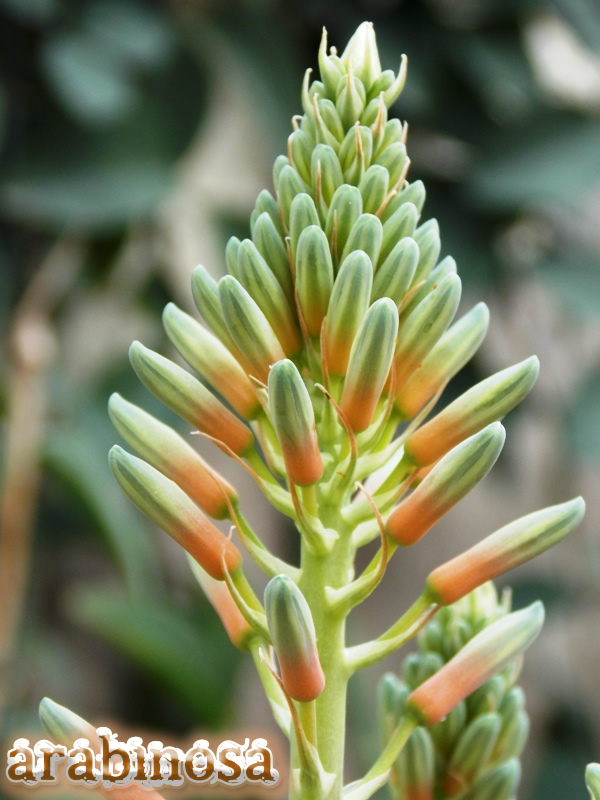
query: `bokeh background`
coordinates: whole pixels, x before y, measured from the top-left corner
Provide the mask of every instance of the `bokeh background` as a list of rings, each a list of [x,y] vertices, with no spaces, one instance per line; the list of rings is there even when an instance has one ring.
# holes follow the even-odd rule
[[[189,273],[198,262],[222,274],[226,239],[248,234],[248,217],[260,188],[271,187],[271,162],[284,148],[305,67],[314,67],[322,25],[341,48],[362,19],[374,20],[384,67],[397,69],[401,52],[409,55],[409,82],[394,111],[410,123],[411,179],[423,178],[429,191],[424,215],[440,220],[444,253],[456,257],[464,288],[463,308],[484,298],[492,310],[491,330],[479,354],[451,385],[450,398],[472,382],[535,352],[543,362],[539,382],[525,404],[507,418],[508,442],[496,469],[412,554],[392,565],[386,582],[353,621],[353,640],[389,624],[416,594],[428,569],[519,514],[584,493],[590,509],[584,526],[554,552],[510,575],[516,606],[541,596],[549,610],[545,632],[527,658],[524,677],[533,724],[520,797],[524,800],[584,799],[583,767],[600,756],[600,10],[596,0],[162,0],[0,0],[0,321],[1,509],[0,564],[0,728],[6,741],[35,728],[38,702],[44,694],[90,718],[109,717],[178,736],[197,728],[229,731],[246,724],[268,725],[268,712],[249,664],[231,645],[193,580],[181,552],[128,505],[109,475],[105,453],[118,438],[107,419],[106,400],[114,389],[177,425],[138,384],[126,359],[131,339],[170,353],[160,323],[162,306],[171,299],[190,311]],[[352,763],[366,767],[377,751],[373,669],[354,679],[350,710]],[[251,519],[281,555],[295,556],[295,532],[256,498],[244,475],[215,451],[205,451],[241,488]],[[399,669],[399,655],[385,666]]]

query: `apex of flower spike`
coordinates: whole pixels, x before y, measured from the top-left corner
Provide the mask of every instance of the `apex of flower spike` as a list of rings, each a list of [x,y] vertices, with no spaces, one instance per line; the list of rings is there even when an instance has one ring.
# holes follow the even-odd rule
[[[374,27],[372,22],[362,22],[349,41],[340,58],[343,66],[361,80],[368,91],[382,72],[375,35]]]

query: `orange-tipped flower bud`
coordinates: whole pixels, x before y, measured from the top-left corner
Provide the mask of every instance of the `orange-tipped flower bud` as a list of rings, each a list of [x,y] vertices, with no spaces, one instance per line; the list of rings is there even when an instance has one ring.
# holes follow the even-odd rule
[[[249,419],[254,418],[261,408],[253,385],[241,366],[220,340],[189,315],[182,311],[173,303],[168,303],[163,312],[163,323],[168,336],[181,355],[213,388],[217,392],[222,395],[241,416]]]
[[[196,379],[183,369],[169,360],[145,347],[138,342],[133,342],[129,352],[131,364],[143,384],[166,405],[201,431],[221,440],[235,452],[240,455],[246,452],[253,444],[253,435],[249,428],[245,425],[233,414],[205,387]]]
[[[494,420],[500,419],[522,400],[530,390],[536,380],[539,369],[539,360],[534,356],[496,374],[474,386],[450,404],[408,438],[405,447],[405,454],[419,465],[424,466],[436,461],[465,438],[477,432]]]
[[[544,605],[539,601],[522,610],[511,613],[489,625],[474,637],[449,661],[437,672],[412,692],[407,701],[407,710],[415,715],[420,724],[431,726],[439,722],[459,703],[530,646],[540,632],[544,619]]]
[[[429,531],[432,526],[476,485],[489,471],[499,456],[505,440],[505,431],[501,423],[494,423],[456,447],[442,459],[409,496],[392,512],[387,524],[388,533],[401,545],[408,546],[416,543]]]
[[[241,613],[232,596],[227,585],[224,581],[216,580],[209,575],[195,560],[190,559],[190,563],[193,573],[207,598],[217,613],[232,643],[241,650],[247,649],[248,641],[254,633],[252,628]]]
[[[177,485],[143,460],[133,456],[116,445],[109,452],[109,464],[117,481],[132,503],[183,547],[214,579],[223,580],[224,576],[221,558],[223,551],[228,571],[233,572],[241,566],[241,555],[236,546],[224,536]]]
[[[237,498],[237,494],[231,485],[217,472],[180,436],[171,428],[115,393],[109,398],[109,413],[112,421],[118,431],[142,458],[180,486],[188,496],[208,514],[219,519],[227,516],[228,511],[227,499],[234,502]]]
[[[447,605],[455,602],[478,586],[535,557],[556,544],[578,526],[585,514],[585,502],[579,497],[568,502],[543,509],[516,520],[493,533],[465,552],[436,568],[427,578],[427,588],[434,601],[441,605]]]
[[[358,432],[365,430],[371,423],[390,370],[398,329],[398,314],[396,304],[389,298],[382,298],[371,305],[361,324],[351,349],[347,374],[345,379],[341,402],[341,408],[353,429]]]
[[[310,609],[301,591],[291,579],[284,575],[278,575],[269,582],[265,591],[264,602],[268,625],[272,641],[279,663],[283,685],[289,696],[300,702],[308,702],[317,698],[325,687],[325,678],[319,659],[314,624]]]
[[[275,364],[270,371],[268,384],[270,409],[273,423],[281,449],[289,479],[294,483],[301,485],[311,485],[322,477],[323,467],[317,437],[313,407],[309,394],[296,366],[290,360],[284,360]]]

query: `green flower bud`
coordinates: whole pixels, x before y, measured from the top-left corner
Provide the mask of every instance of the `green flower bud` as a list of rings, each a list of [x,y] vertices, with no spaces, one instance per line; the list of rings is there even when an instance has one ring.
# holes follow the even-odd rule
[[[281,222],[279,207],[277,202],[273,196],[266,190],[262,190],[258,196],[255,206],[254,212],[256,212],[255,218],[252,222],[251,229],[252,235],[254,235],[254,224],[261,214],[267,213],[275,226],[280,236],[283,236],[283,230]],[[281,156],[287,162],[285,157]],[[273,182],[277,185],[277,181]]]
[[[366,429],[371,423],[379,400],[386,382],[392,361],[398,329],[398,313],[395,304],[388,298],[382,298],[371,305],[361,324],[351,349],[348,367],[341,400],[341,408],[354,431],[359,432]]]
[[[415,680],[418,686],[438,671],[444,665],[444,661],[440,655],[436,653],[428,652],[418,659],[418,666],[415,675]]]
[[[424,185],[422,181],[415,181],[407,186],[395,195],[393,199],[387,205],[382,214],[382,221],[384,222],[390,217],[405,203],[411,202],[421,214],[426,200],[426,193]]]
[[[389,181],[389,174],[387,170],[379,165],[372,165],[366,171],[362,177],[358,186],[362,196],[363,202],[363,209],[365,213],[376,214],[383,203],[388,193]]]
[[[367,254],[372,264],[377,264],[382,243],[383,231],[382,225],[379,219],[375,216],[371,214],[362,214],[357,220],[352,229],[348,238],[342,254],[341,260],[344,261],[352,251],[362,251]]]
[[[220,341],[193,318],[179,309],[175,304],[169,303],[165,308],[163,314],[163,323],[170,340],[190,366],[194,369],[210,384],[214,391],[222,395],[227,401],[241,416],[249,419],[254,418],[261,408],[253,384],[237,361]]]
[[[374,278],[372,296],[373,300],[386,296],[394,300],[397,306],[401,304],[411,284],[419,257],[419,247],[411,237],[405,237],[399,241],[378,269]]]
[[[380,134],[377,138],[377,143],[374,152],[374,157],[377,158],[381,155],[393,144],[403,142],[404,134],[404,128],[399,119],[393,118],[385,123]],[[390,182],[390,190],[394,184]]]
[[[432,736],[436,745],[436,749],[446,756],[450,754],[458,737],[466,724],[467,716],[467,709],[465,701],[461,701],[450,711],[444,719],[435,725],[431,729]]]
[[[523,749],[527,740],[529,732],[529,719],[524,709],[524,693],[520,687],[514,687],[504,698],[500,707],[501,729],[491,756],[492,762],[505,761],[519,756]]]
[[[370,259],[364,252],[357,250],[350,254],[342,263],[333,287],[325,324],[325,343],[328,370],[331,375],[343,376],[346,372],[353,342],[369,305],[373,275],[373,269]]]
[[[359,78],[368,90],[381,74],[381,66],[372,22],[363,22],[358,28],[349,41],[340,58],[344,67]]]
[[[302,179],[306,184],[310,185],[311,181],[311,160],[314,143],[309,135],[300,129],[296,129],[288,138],[288,158],[292,166],[295,168]]]
[[[278,187],[277,191],[281,215],[286,225],[289,226],[290,211],[293,199],[299,194],[307,192],[307,188],[294,168],[288,165],[283,167],[279,176]]]
[[[314,624],[310,609],[301,591],[291,579],[284,575],[278,575],[269,581],[265,590],[264,603],[268,626],[275,652],[279,663],[283,685],[288,695],[299,702],[308,702],[317,698],[325,687],[325,677],[319,661]]]
[[[492,376],[477,384],[443,409],[441,412],[412,434],[405,443],[405,454],[418,464],[424,466],[436,461],[451,448],[468,436],[480,430],[494,420],[500,419],[519,403],[528,393],[536,380],[539,369],[539,360],[533,356]]]
[[[336,107],[343,125],[347,128],[352,127],[359,119],[365,107],[366,101],[366,95],[365,88],[360,78],[355,77],[350,70],[346,75],[340,78],[336,92]]]
[[[109,400],[109,413],[114,426],[129,445],[133,447],[142,458],[181,487],[186,494],[209,515],[215,518],[225,518],[228,513],[227,499],[234,502],[237,498],[237,494],[231,485],[209,465],[204,460],[191,446],[170,427],[159,421],[143,410],[114,393]]]
[[[58,704],[46,697],[41,702],[39,708],[39,717],[42,728],[51,741],[71,747],[76,739],[83,738],[87,739],[92,745],[97,742],[96,730],[92,725],[69,709]]]
[[[420,249],[420,257],[419,262],[413,282],[416,284],[427,277],[437,262],[440,252],[441,246],[439,230],[439,225],[436,219],[432,219],[419,227],[414,233],[414,237]]]
[[[433,742],[430,732],[422,727],[416,727],[407,742],[399,760],[402,766],[401,773],[401,783],[407,800],[419,800],[433,797],[433,790],[435,779],[435,755]]]
[[[286,166],[291,166],[288,157],[283,155],[278,155],[274,162],[273,171],[273,182],[276,192],[279,192],[279,187],[281,178],[281,174],[283,170]],[[278,217],[279,215],[279,206],[277,206]],[[267,208],[262,210],[268,210]]]
[[[489,311],[485,303],[479,303],[468,312],[445,333],[423,361],[420,367],[396,397],[396,407],[403,419],[409,419],[415,416],[436,393],[467,363],[478,349],[486,334],[489,323]],[[383,266],[377,273],[375,284],[379,275],[383,270]],[[409,239],[403,241],[413,241]]]
[[[432,270],[427,278],[419,282],[413,277],[412,288],[417,290],[411,296],[409,303],[403,308],[401,316],[402,323],[413,311],[430,293],[436,289],[441,281],[448,275],[457,273],[455,260],[449,256],[445,258]],[[417,289],[417,283],[421,286]],[[419,269],[419,265],[417,265],[417,270]]]
[[[369,165],[371,161],[373,144],[371,131],[369,127],[356,125],[347,134],[340,147],[339,154],[340,163],[344,171],[344,177],[346,182],[354,185],[358,184],[365,170]]]
[[[395,356],[396,372],[396,393],[402,389],[448,327],[455,314],[460,300],[461,290],[461,282],[457,275],[449,275],[419,304],[404,322],[400,330],[399,341]]]
[[[600,800],[600,764],[592,763],[587,765],[585,773],[585,780],[587,789],[590,794],[591,800]]]
[[[246,239],[240,245],[238,254],[239,268],[239,281],[260,308],[280,343],[286,355],[293,355],[299,352],[302,343],[295,316],[292,311],[281,286],[252,241]]]
[[[343,176],[341,166],[337,155],[334,149],[328,145],[320,144],[313,149],[311,168],[311,177],[312,185],[315,189],[317,205],[319,196],[324,204],[320,209],[324,215],[336,191],[343,183]]]
[[[378,704],[378,719],[380,724],[382,741],[385,746],[397,725],[403,710],[406,699],[409,693],[407,688],[394,673],[388,672],[382,676],[379,682],[377,692]]]
[[[268,264],[283,290],[290,307],[294,308],[294,288],[287,250],[279,233],[270,216],[266,213],[262,213],[256,221],[252,236],[257,249]]]
[[[415,206],[410,203],[404,203],[395,214],[388,218],[383,227],[383,237],[380,258],[382,262],[387,258],[397,244],[399,240],[405,237],[412,237],[416,227],[419,216],[419,213]]]
[[[487,537],[468,550],[437,568],[429,575],[427,583],[429,592],[438,604],[451,604],[478,586],[535,557],[556,544],[574,530],[580,524],[585,512],[585,502],[579,497],[568,502],[540,510],[512,522]]]
[[[273,424],[281,449],[289,478],[294,483],[304,486],[313,484],[322,477],[323,468],[316,431],[314,412],[311,400],[303,380],[294,363],[288,360],[282,360],[271,367],[268,384],[270,412]]]
[[[241,565],[241,554],[235,545],[225,537],[176,484],[141,459],[132,456],[116,445],[109,452],[109,465],[123,491],[137,508],[174,539],[216,580],[224,580],[222,555],[229,572],[235,572]]]
[[[511,613],[495,621],[471,639],[459,653],[446,663],[442,669],[414,691],[407,700],[407,707],[421,723],[430,726],[440,721],[457,704],[527,649],[540,632],[544,618],[543,604],[538,601],[523,610]]]
[[[473,788],[472,794],[468,797],[479,800],[512,800],[516,794],[520,780],[520,776],[521,770],[519,760],[513,759],[483,775],[478,779]]]
[[[226,276],[219,281],[219,296],[224,318],[231,336],[250,366],[250,372],[263,383],[267,382],[269,369],[271,365],[285,357],[282,347],[266,317],[257,304],[240,283],[233,276]]]
[[[395,187],[403,177],[407,163],[406,145],[402,142],[395,142],[391,144],[376,157],[375,162],[388,170],[390,176],[389,181],[390,188]]]
[[[499,456],[505,440],[505,431],[501,423],[493,423],[482,431],[458,445],[440,461],[417,487],[392,513],[387,524],[387,531],[400,545],[407,546],[414,544],[422,538],[436,522],[485,477]]]
[[[322,36],[318,56],[319,69],[322,81],[324,85],[327,96],[332,99],[335,98],[336,89],[340,78],[344,73],[344,68],[339,58],[327,54],[327,30],[323,28]]]
[[[228,272],[237,277],[238,275],[238,261],[237,257],[240,243],[239,237],[231,236],[227,243],[225,252],[226,266]]]
[[[328,144],[336,151],[344,137],[345,133],[339,114],[334,103],[327,99],[320,99],[314,104],[315,112],[315,123],[318,143]]]
[[[398,99],[405,85],[407,72],[407,59],[405,55],[403,55],[398,73],[392,85],[384,91],[384,102],[388,108]]]
[[[476,717],[462,732],[457,742],[450,760],[443,784],[444,792],[452,797],[466,790],[486,767],[497,740],[501,726],[500,716],[496,712]]]
[[[336,266],[341,260],[341,256],[353,226],[362,212],[362,197],[358,188],[344,184],[334,193],[328,212],[325,231],[328,239],[331,243],[331,250]]]
[[[296,256],[296,289],[300,307],[308,333],[312,336],[319,336],[323,319],[326,315],[334,279],[333,265],[327,236],[319,226],[312,225],[304,229],[299,238]]]
[[[383,131],[383,127],[387,119],[387,109],[381,97],[377,96],[370,100],[367,104],[360,118],[360,124],[371,128],[374,136],[374,149],[376,148],[379,134]]]
[[[292,256],[295,262],[298,240],[302,232],[311,225],[320,226],[320,221],[318,212],[314,202],[308,194],[303,193],[296,196],[291,205],[289,221],[290,241]]]
[[[249,428],[233,414],[201,383],[186,371],[166,358],[148,349],[138,342],[134,342],[130,348],[129,354],[131,363],[136,373],[146,388],[176,413],[198,429],[222,441],[236,453],[242,455],[253,445],[253,435]]]

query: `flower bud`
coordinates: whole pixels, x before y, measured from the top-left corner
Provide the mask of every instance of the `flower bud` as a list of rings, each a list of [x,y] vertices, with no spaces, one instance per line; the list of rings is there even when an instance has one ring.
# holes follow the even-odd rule
[[[281,222],[279,206],[275,199],[268,190],[262,190],[259,194],[256,202],[254,211],[256,212],[255,221],[264,213],[268,214],[280,235],[283,236],[283,230]],[[277,179],[273,182],[277,187]],[[282,156],[285,160],[287,164],[287,159]],[[253,226],[251,229],[253,235]]]
[[[236,453],[242,455],[253,445],[253,435],[249,428],[245,425],[233,414],[201,383],[186,371],[171,361],[145,347],[140,342],[135,342],[131,345],[129,353],[131,363],[136,373],[146,388],[172,410],[199,430],[221,440]]]
[[[325,343],[328,372],[333,375],[343,376],[346,372],[352,344],[369,305],[373,275],[372,264],[367,254],[357,249],[345,259],[340,268],[333,287],[325,324]]]
[[[349,41],[340,58],[343,65],[347,71],[352,71],[361,81],[368,90],[375,80],[380,76],[382,71],[372,22],[363,22],[358,28]]]
[[[438,672],[411,693],[407,701],[407,707],[415,716],[421,725],[431,726],[443,719],[454,706],[482,685],[491,677],[527,649],[540,632],[544,618],[544,606],[538,601],[525,609],[508,614],[492,623],[475,636]]]
[[[339,143],[343,140],[345,131],[334,103],[327,99],[320,99],[314,104],[315,114],[315,124],[317,139],[317,143],[321,143],[331,145],[335,151],[339,147]]]
[[[311,179],[311,160],[314,143],[308,134],[300,129],[296,129],[288,138],[288,152],[291,164],[297,171],[304,182],[310,185]]]
[[[479,433],[463,442],[452,450],[438,463],[418,486],[392,513],[387,524],[388,533],[400,544],[406,546],[414,544],[422,538],[436,522],[485,477],[499,456],[505,440],[505,431],[501,423],[493,423]]]
[[[231,236],[227,243],[225,252],[226,268],[229,273],[237,277],[238,275],[238,260],[237,256],[240,244],[239,237]]]
[[[391,144],[376,157],[375,163],[387,169],[389,174],[389,183],[390,189],[396,187],[404,173],[407,161],[406,145],[402,142],[395,142]]]
[[[459,277],[455,274],[446,276],[440,283],[411,313],[400,328],[399,341],[395,356],[396,370],[396,393],[400,392],[448,327],[456,312],[461,297],[461,282]]]
[[[284,688],[288,695],[299,702],[308,702],[317,698],[325,687],[325,677],[319,661],[314,624],[310,609],[301,591],[290,578],[284,575],[278,575],[269,581],[265,590],[264,603],[268,626],[274,649],[278,659]]]
[[[193,573],[208,600],[218,615],[231,641],[238,649],[243,650],[247,649],[248,640],[252,637],[254,633],[252,628],[243,616],[235,602],[226,583],[213,578],[195,561],[190,558],[190,565]]]
[[[361,324],[351,349],[348,367],[341,400],[341,408],[354,431],[359,432],[366,429],[371,423],[391,366],[398,329],[398,315],[396,305],[388,298],[382,298],[371,305]]]
[[[501,718],[501,729],[491,756],[493,761],[505,761],[520,755],[526,742],[529,731],[529,720],[527,714],[524,710],[524,693],[520,687],[513,687],[503,700],[499,710]]]
[[[288,476],[292,482],[303,486],[313,484],[322,477],[323,467],[317,438],[314,413],[311,400],[303,380],[294,363],[287,359],[274,364],[270,371],[268,384],[269,396],[269,406],[273,423],[282,452]]]
[[[422,181],[415,181],[407,186],[394,197],[388,204],[384,210],[382,216],[382,222],[388,219],[405,203],[412,203],[417,209],[420,215],[425,204],[426,194],[424,185]]]
[[[227,516],[228,510],[227,499],[234,502],[237,498],[237,494],[233,488],[219,473],[212,469],[196,451],[170,427],[159,421],[143,410],[114,393],[109,400],[109,414],[116,429],[141,457],[181,487],[186,494],[209,515],[219,519]]]
[[[251,372],[263,383],[267,382],[270,365],[285,357],[281,344],[268,321],[256,302],[237,280],[231,276],[226,276],[219,281],[219,296],[224,318],[231,336],[250,366]]]
[[[269,266],[283,290],[290,307],[294,308],[294,288],[288,254],[282,238],[268,213],[264,212],[257,218],[252,235],[257,249]]]
[[[344,178],[347,184],[357,185],[366,169],[370,163],[372,158],[373,140],[370,128],[356,124],[346,135],[339,149],[339,159],[344,172]]]
[[[448,256],[441,261],[430,273],[427,277],[420,281],[417,287],[414,276],[411,287],[414,291],[411,295],[410,301],[403,307],[401,315],[401,322],[409,316],[414,310],[431,292],[436,290],[442,280],[451,274],[457,275],[456,262],[452,257]]]
[[[384,123],[383,129],[377,140],[375,154],[375,158],[377,158],[392,145],[396,143],[403,143],[404,133],[404,128],[399,119],[393,118]],[[390,189],[395,188],[390,180]]]
[[[521,770],[519,760],[515,758],[482,775],[476,782],[473,788],[473,796],[480,800],[513,800],[516,794],[519,785]]]
[[[168,337],[186,361],[243,417],[253,419],[261,408],[253,385],[240,365],[223,344],[192,317],[182,311],[172,302],[165,307],[163,314],[163,323]]]
[[[418,465],[425,466],[436,461],[464,438],[477,432],[494,420],[500,419],[522,400],[530,390],[536,380],[539,369],[539,360],[533,356],[492,376],[477,384],[450,404],[408,438],[405,447],[405,454]]]
[[[441,246],[438,220],[431,219],[415,231],[414,236],[415,240],[419,246],[420,252],[419,263],[413,281],[415,285],[428,276],[437,262],[440,252]]]
[[[371,86],[369,93],[369,97],[378,98],[381,92],[384,92],[391,87],[395,79],[395,73],[391,70],[384,70],[378,77]]]
[[[298,173],[292,166],[286,165],[282,169],[277,182],[277,191],[279,204],[281,211],[281,215],[286,225],[289,224],[290,211],[293,199],[299,194],[306,193],[307,187],[300,177]]]
[[[344,74],[344,68],[340,60],[337,56],[328,55],[327,50],[327,30],[323,28],[318,57],[319,69],[322,81],[328,96],[334,98],[336,90],[340,77]]]
[[[396,396],[396,408],[403,419],[409,419],[415,416],[436,393],[467,363],[478,349],[486,334],[489,322],[489,311],[485,303],[478,303],[447,331],[433,348],[405,386]],[[383,266],[378,273],[382,272]]]
[[[388,672],[380,679],[377,690],[378,700],[378,716],[384,745],[387,743],[397,725],[404,708],[409,691],[404,683],[392,672]]]
[[[233,572],[241,566],[241,554],[235,545],[225,537],[176,484],[144,461],[129,454],[115,444],[109,454],[109,463],[117,481],[124,492],[137,508],[181,545],[214,579],[223,580],[224,576],[221,559],[222,553],[229,572]]]
[[[454,603],[478,586],[535,557],[556,544],[578,526],[585,514],[585,502],[579,497],[568,502],[543,509],[516,520],[488,536],[465,552],[436,568],[427,579],[427,590],[437,604],[444,605]]]
[[[290,245],[293,258],[295,262],[298,241],[299,237],[306,228],[310,226],[316,226],[320,227],[320,219],[314,202],[309,194],[303,193],[296,196],[291,204],[289,225],[290,237]]]
[[[592,800],[600,800],[600,764],[595,763],[591,763],[587,765],[585,773],[585,780],[588,791]]]
[[[398,760],[401,774],[401,782],[403,790],[403,797],[407,800],[433,800],[435,779],[435,755],[433,742],[430,732],[422,727],[416,727],[407,742]]]
[[[419,257],[419,247],[411,237],[405,237],[400,240],[377,270],[373,284],[372,299],[374,300],[385,296],[390,297],[399,307],[411,284]]]
[[[346,128],[351,128],[360,118],[366,103],[366,94],[365,87],[360,78],[354,76],[351,70],[346,75],[340,78],[336,92],[336,107],[343,125]]]
[[[372,264],[377,264],[381,247],[383,231],[381,222],[375,215],[369,214],[362,214],[357,220],[352,229],[343,251],[341,260],[344,261],[350,253],[360,250],[367,254]]]
[[[487,766],[500,732],[501,722],[499,713],[490,713],[476,717],[462,732],[454,748],[443,783],[443,789],[445,794],[452,797],[466,790]]]
[[[287,166],[291,166],[288,158],[283,155],[278,155],[274,162],[273,169],[273,182],[276,192],[279,192],[279,185],[282,171]],[[275,200],[277,207],[277,214],[281,219],[280,208]],[[259,209],[255,208],[256,212]]]
[[[301,340],[296,318],[291,309],[283,290],[266,262],[260,254],[252,241],[245,239],[240,245],[238,254],[239,270],[239,282],[258,305],[287,355],[294,355],[300,350]]]
[[[312,154],[311,171],[312,187],[320,186],[320,195],[326,207],[321,210],[325,213],[336,191],[343,183],[343,176],[341,166],[337,154],[333,148],[324,144],[319,144],[314,149]]]
[[[43,731],[54,742],[72,747],[75,740],[82,738],[87,739],[92,745],[97,742],[96,730],[92,725],[69,709],[56,703],[46,696],[41,702],[39,708],[39,718]]]
[[[354,224],[362,212],[362,197],[357,187],[344,184],[334,193],[327,215],[325,232],[331,244],[331,250],[336,266],[341,261],[340,257]]]
[[[403,237],[412,237],[414,231],[418,220],[419,213],[414,205],[410,203],[404,203],[393,216],[388,219],[383,226],[383,236],[380,257],[381,262],[385,261]]]
[[[363,212],[375,215],[383,203],[388,193],[389,179],[389,174],[387,170],[379,165],[372,165],[366,171],[362,177],[358,186],[362,196],[363,204]]]
[[[326,315],[334,279],[333,267],[328,239],[323,230],[318,225],[312,225],[304,229],[299,238],[296,256],[296,285],[298,300],[308,333],[312,336],[319,336],[323,319]]]
[[[388,108],[398,99],[404,87],[407,73],[407,58],[403,55],[398,73],[392,85],[384,91],[384,102]]]

